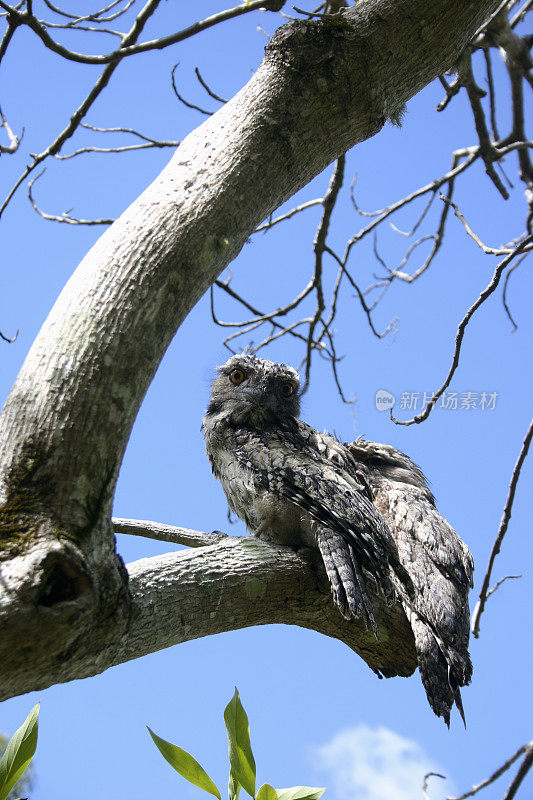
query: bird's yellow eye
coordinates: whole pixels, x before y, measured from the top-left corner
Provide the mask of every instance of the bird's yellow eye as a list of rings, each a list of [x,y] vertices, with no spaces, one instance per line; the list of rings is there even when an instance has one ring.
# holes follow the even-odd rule
[[[245,380],[246,376],[243,370],[239,369],[233,369],[229,376],[230,381],[235,385],[240,385]]]
[[[280,391],[283,397],[287,398],[291,396],[294,392],[294,388],[292,384],[288,382],[284,382],[286,383],[282,383],[280,387]]]

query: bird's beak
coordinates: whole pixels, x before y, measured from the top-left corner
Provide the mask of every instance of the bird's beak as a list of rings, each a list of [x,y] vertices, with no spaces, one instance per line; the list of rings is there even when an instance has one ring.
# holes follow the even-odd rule
[[[264,397],[264,390],[260,387],[246,387],[241,391],[245,398],[251,402],[256,403],[263,401]]]

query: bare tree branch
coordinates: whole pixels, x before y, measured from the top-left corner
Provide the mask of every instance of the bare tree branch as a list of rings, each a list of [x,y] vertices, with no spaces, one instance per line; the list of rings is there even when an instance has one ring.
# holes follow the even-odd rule
[[[16,340],[18,336],[19,331],[18,330],[13,338],[10,338],[6,337],[0,330],[0,339],[8,343],[14,343]]]
[[[521,470],[529,449],[533,435],[533,419],[524,439],[523,444],[511,477],[507,499],[504,508],[498,532],[492,548],[478,601],[473,613],[471,628],[473,635],[477,638],[479,637],[480,623],[480,619],[485,607],[489,594],[489,586],[495,559],[500,550],[503,539],[506,533],[511,516],[514,499]]]
[[[517,575],[507,575],[500,579],[487,593],[487,599],[499,589],[504,582],[511,579],[518,579],[523,578],[521,574]]]
[[[433,772],[429,772],[424,775],[423,781],[422,790],[423,795],[426,800],[431,800],[427,790],[428,786],[428,779],[431,777],[437,777],[446,780],[446,776],[439,773]]]
[[[516,330],[518,326],[513,317],[510,310],[507,300],[507,295],[508,285],[510,277],[516,269],[518,267],[519,267],[526,257],[524,254],[508,271],[506,275],[503,287],[502,296],[502,302],[505,311],[512,325],[513,325],[512,332]]]
[[[175,148],[179,146],[180,142],[176,140],[165,140],[155,139],[139,132],[132,128],[120,127],[98,127],[80,121],[80,127],[99,133],[120,133],[132,135],[142,140],[143,143],[123,146],[114,146],[105,148],[92,146],[82,147],[71,153],[62,155],[56,154],[54,158],[60,161],[68,160],[80,155],[88,153],[118,153],[144,149],[157,148]]]
[[[170,542],[191,547],[203,547],[212,545],[227,539],[227,534],[218,531],[207,533],[164,524],[146,520],[134,520],[118,518],[112,518],[115,533],[127,534],[150,538],[160,541]]]
[[[533,235],[529,235],[507,256],[497,266],[490,282],[467,312],[459,324],[455,340],[455,347],[451,365],[448,373],[440,388],[433,393],[432,398],[427,404],[424,411],[409,420],[403,421],[397,420],[390,409],[390,418],[397,424],[407,426],[420,423],[428,418],[437,401],[448,387],[459,364],[462,342],[467,325],[474,314],[477,310],[497,288],[503,272],[516,256],[520,254],[533,240]]]
[[[68,210],[61,215],[53,215],[46,212],[39,208],[33,196],[33,184],[44,174],[45,170],[43,170],[28,183],[28,197],[33,208],[39,216],[46,220],[61,223],[73,225],[83,225],[88,226],[105,225],[109,225],[113,223],[114,219],[81,219],[73,217]]]
[[[492,67],[491,54],[489,49],[483,49],[483,54],[485,59],[489,94],[490,115],[492,134],[493,138],[497,141],[500,137],[498,131],[496,116],[496,99],[493,75]]]
[[[502,800],[512,800],[515,796],[523,780],[533,764],[533,742],[531,742],[525,746],[525,753],[524,758],[514,778],[508,788]]]
[[[513,248],[506,247],[496,248],[490,247],[483,243],[478,235],[473,231],[456,204],[441,194],[440,199],[445,203],[449,205],[453,208],[455,215],[463,225],[466,232],[480,248],[485,254],[496,255],[505,255],[513,252]],[[530,247],[526,247],[523,252],[525,253],[517,264],[513,265],[513,269],[516,268],[527,253],[533,249],[533,245]]]
[[[14,25],[24,25],[30,28],[41,40],[47,48],[66,59],[77,63],[102,65],[107,64],[117,63],[124,58],[143,52],[163,49],[193,36],[207,29],[230,19],[264,8],[268,10],[278,10],[284,5],[284,0],[251,0],[247,5],[241,4],[200,21],[194,23],[188,27],[168,36],[142,43],[138,45],[128,40],[128,35],[124,36],[121,46],[116,50],[107,54],[89,55],[70,50],[54,40],[48,33],[46,28],[32,13],[18,11],[16,7],[8,5],[4,0],[0,0],[0,7],[8,13],[8,17]],[[146,13],[150,17],[161,0],[149,0],[136,19],[144,28],[145,20],[143,18]]]
[[[483,109],[481,103],[481,99],[486,93],[477,85],[473,73],[470,54],[466,52],[461,60],[458,73],[462,84],[466,89],[472,110],[476,129],[478,136],[481,156],[484,162],[486,172],[504,199],[509,199],[509,194],[495,171],[493,164],[496,154],[488,130]]]
[[[93,13],[83,16],[78,16],[68,12],[54,5],[48,0],[44,0],[45,5],[51,10],[59,15],[70,19],[72,26],[76,26],[79,22],[92,21],[98,23],[111,21],[121,16],[134,4],[135,0],[127,0],[123,8],[108,16],[104,17],[103,15],[110,11],[125,0],[114,0],[105,7]]]
[[[307,209],[323,203],[323,198],[318,198],[313,200],[307,201],[295,207],[289,211],[275,218],[270,218],[267,222],[263,223],[257,227],[254,233],[263,232],[269,230],[276,225],[291,218],[295,215]]]
[[[171,82],[173,91],[177,98],[182,104],[191,109],[196,110],[202,114],[206,116],[210,116],[213,112],[207,110],[195,104],[191,103],[184,98],[179,92],[177,88],[175,77],[175,73],[179,65],[178,61],[174,66],[171,71]]]
[[[8,193],[0,208],[0,218],[19,187],[41,162],[50,156],[56,155],[61,149],[63,145],[74,133],[92,105],[107,85],[120,61],[115,59],[112,63],[107,65],[82,103],[71,116],[68,124],[50,145],[39,154],[33,156],[33,162],[24,170]],[[156,10],[160,0],[149,0],[135,20],[129,32],[124,36],[123,45],[128,46],[136,42],[149,18]],[[0,0],[0,6],[6,5]]]
[[[515,777],[509,786],[502,800],[512,800],[524,778],[533,763],[533,741],[519,748],[516,753],[512,756],[497,770],[488,778],[477,785],[473,786],[471,790],[455,798],[449,798],[446,800],[464,800],[473,796],[486,787],[498,779],[503,773],[507,771],[518,758],[524,754],[524,758]]]
[[[4,145],[0,145],[0,153],[12,154],[16,152],[19,146],[22,137],[17,137],[13,132],[0,106],[0,119],[1,121],[0,128],[4,128],[9,139],[10,144],[8,146]]]
[[[516,25],[523,21],[527,13],[533,6],[533,0],[527,0],[519,11],[512,19],[510,24],[513,29]]]
[[[195,67],[195,73],[200,84],[204,88],[208,95],[220,103],[224,104],[228,101],[212,91],[203,78],[199,71],[198,67]]]
[[[344,179],[345,165],[345,154],[338,158],[323,200],[323,213],[314,238],[313,247],[315,255],[315,265],[312,285],[316,295],[316,308],[309,327],[306,352],[302,366],[305,366],[302,391],[304,394],[309,387],[312,355],[314,347],[314,332],[317,325],[325,308],[325,304],[322,278],[324,253],[326,249],[326,240],[333,211]]]

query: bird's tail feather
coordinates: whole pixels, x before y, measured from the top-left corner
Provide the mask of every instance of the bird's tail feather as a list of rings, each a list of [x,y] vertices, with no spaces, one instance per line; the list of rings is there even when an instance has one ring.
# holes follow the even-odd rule
[[[470,681],[472,670],[470,658],[466,649],[461,651],[444,643],[427,623],[420,618],[412,619],[412,626],[414,634],[420,672],[423,685],[430,705],[436,715],[443,717],[448,727],[450,723],[450,712],[455,702],[466,728],[465,718],[460,691],[460,687],[467,685]]]
[[[333,599],[345,619],[362,618],[367,628],[371,628],[378,639],[378,630],[372,602],[368,592],[366,582],[353,547],[347,543],[343,537],[326,529],[318,529],[317,534],[317,542],[329,580]]]

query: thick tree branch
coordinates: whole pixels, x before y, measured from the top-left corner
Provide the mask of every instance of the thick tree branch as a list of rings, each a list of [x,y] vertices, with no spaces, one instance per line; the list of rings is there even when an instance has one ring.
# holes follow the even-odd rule
[[[374,599],[380,637],[378,642],[362,623],[344,621],[331,600],[326,576],[315,568],[308,551],[295,552],[289,549],[270,545],[253,538],[226,537],[225,541],[195,550],[184,550],[134,562],[128,566],[131,613],[126,628],[112,618],[101,625],[96,636],[87,637],[73,606],[69,626],[63,630],[57,616],[44,606],[40,607],[41,620],[63,638],[62,657],[51,660],[46,646],[34,647],[28,659],[27,642],[33,631],[29,629],[26,637],[12,638],[8,627],[2,626],[2,676],[0,684],[0,699],[62,682],[97,674],[112,666],[185,641],[222,632],[256,625],[278,623],[299,625],[339,639],[360,655],[372,669],[387,676],[412,674],[417,664],[410,627],[400,606],[388,608],[380,598]],[[23,583],[27,578],[19,574],[18,579]]]

